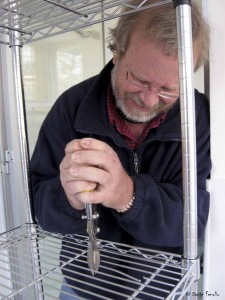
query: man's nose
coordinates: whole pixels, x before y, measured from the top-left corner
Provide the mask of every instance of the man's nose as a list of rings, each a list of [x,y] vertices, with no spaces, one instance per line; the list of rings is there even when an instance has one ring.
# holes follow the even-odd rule
[[[159,97],[156,91],[152,90],[148,90],[150,89],[143,91],[142,90],[139,94],[139,96],[142,102],[147,106],[151,107],[158,103],[159,101]]]

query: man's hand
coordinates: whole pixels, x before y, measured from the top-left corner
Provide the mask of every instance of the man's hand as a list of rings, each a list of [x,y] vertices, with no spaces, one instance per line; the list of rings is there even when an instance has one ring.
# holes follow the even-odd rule
[[[133,184],[132,180],[123,167],[117,155],[112,148],[105,143],[95,139],[88,138],[74,140],[67,144],[65,151],[65,156],[60,165],[60,176],[61,182],[67,196],[68,200],[73,207],[77,209],[84,209],[84,203],[100,203],[105,206],[115,209],[123,209],[128,204],[132,197],[133,193]]]

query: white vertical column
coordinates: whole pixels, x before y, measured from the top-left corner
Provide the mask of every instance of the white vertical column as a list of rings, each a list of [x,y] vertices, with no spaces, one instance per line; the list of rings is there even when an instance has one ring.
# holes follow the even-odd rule
[[[4,153],[7,148],[12,153],[13,159],[9,164],[9,174],[2,174],[1,178],[2,180],[0,184],[3,192],[2,200],[0,204],[0,210],[4,215],[6,226],[2,231],[8,230],[21,225],[25,223],[24,192],[22,186],[21,167],[19,153],[19,145],[17,121],[15,102],[15,97],[13,83],[12,56],[11,49],[7,46],[1,44],[0,53],[0,87],[1,91],[0,98],[1,105],[0,118],[1,122],[0,131],[1,161],[5,161]]]
[[[204,0],[203,7],[207,14],[211,30],[210,67],[209,79],[210,85],[210,104],[211,126],[211,150],[212,166],[211,179],[209,182],[209,186],[211,202],[210,207],[210,215],[206,232],[204,258],[204,299],[210,299],[208,294],[212,294],[211,298],[218,299],[225,299],[225,274],[224,270],[225,264],[225,220],[224,216],[225,206],[225,141],[224,133],[225,123],[225,45],[225,21],[224,17],[225,7],[225,0]]]

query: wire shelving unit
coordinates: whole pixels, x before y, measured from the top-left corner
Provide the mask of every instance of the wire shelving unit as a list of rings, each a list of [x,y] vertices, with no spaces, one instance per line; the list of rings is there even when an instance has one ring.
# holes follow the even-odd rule
[[[62,282],[61,273],[63,268],[86,257],[88,245],[86,237],[71,235],[64,236],[44,231],[38,226],[33,223],[30,200],[29,179],[29,164],[27,154],[27,138],[24,112],[23,85],[21,71],[20,48],[24,45],[39,40],[121,16],[121,8],[128,7],[127,13],[133,13],[159,5],[174,2],[177,16],[178,46],[178,54],[181,73],[180,82],[181,120],[183,151],[183,168],[189,172],[184,172],[184,252],[183,256],[123,245],[107,241],[99,240],[101,257],[101,262],[102,282],[90,275],[92,282],[98,289],[98,299],[142,299],[146,296],[150,299],[180,299],[189,298],[190,291],[196,288],[196,282],[199,277],[199,261],[197,257],[196,192],[196,170],[195,159],[190,159],[189,151],[195,154],[195,127],[192,83],[187,85],[186,81],[192,82],[193,71],[191,31],[191,10],[189,0],[182,1],[162,0],[154,3],[150,0],[144,0],[137,6],[131,5],[130,0],[23,0],[2,0],[0,4],[0,42],[12,48],[18,122],[20,130],[22,174],[27,206],[27,224],[0,235],[0,299],[57,299]],[[132,270],[140,272],[142,278],[128,277],[124,271],[115,275],[119,282],[118,286],[113,285],[107,273],[114,265],[120,264],[122,270],[127,268],[126,258],[129,257]],[[70,243],[76,254],[73,258],[69,254],[65,261],[60,261],[59,254],[60,245],[64,238]],[[88,268],[87,264],[80,267],[80,272]],[[92,294],[87,293],[87,298],[91,300]],[[123,286],[123,295],[119,291],[121,286]],[[89,275],[84,279],[86,283],[89,279]],[[100,285],[104,281],[104,288]],[[101,288],[104,293],[101,297]]]

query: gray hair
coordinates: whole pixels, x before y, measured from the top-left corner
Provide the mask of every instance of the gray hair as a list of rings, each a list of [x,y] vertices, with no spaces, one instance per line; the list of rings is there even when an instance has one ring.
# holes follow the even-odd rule
[[[176,19],[176,13],[172,2],[134,13],[127,14],[119,18],[118,22],[116,27],[110,30],[109,43],[109,47],[114,54],[117,50],[117,54],[120,58],[127,51],[132,33],[137,30],[144,40],[148,40],[153,42],[163,49],[166,55],[171,56],[177,56],[177,42]],[[203,17],[198,5],[193,3],[192,6],[192,25],[193,47],[197,54],[197,63],[195,69],[197,69],[207,61],[210,41],[209,32],[209,27]],[[136,7],[144,0],[134,0],[128,3]],[[123,7],[123,13],[129,11],[128,7]],[[158,2],[154,0],[150,2],[152,3]]]

